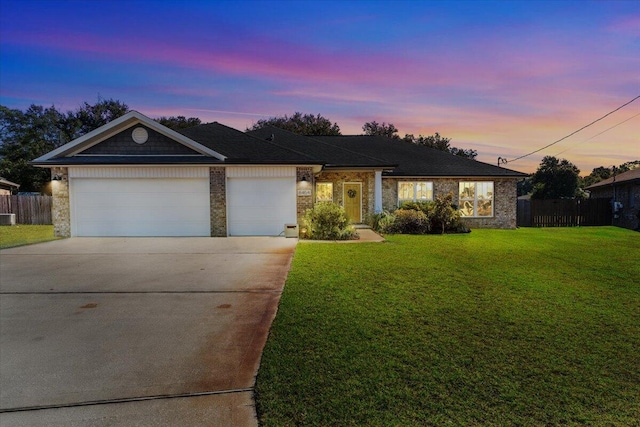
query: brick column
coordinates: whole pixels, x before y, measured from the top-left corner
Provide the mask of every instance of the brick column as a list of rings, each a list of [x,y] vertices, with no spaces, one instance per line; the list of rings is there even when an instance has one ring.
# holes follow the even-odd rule
[[[68,168],[64,167],[54,167],[51,169],[52,183],[52,220],[54,227],[54,235],[57,237],[71,237],[70,218],[69,184],[68,175]],[[53,180],[54,175],[61,179]]]
[[[312,167],[296,167],[296,193],[297,215],[297,222],[300,224],[303,217],[307,209],[313,208],[313,202],[314,184],[315,180]],[[303,182],[303,176],[307,180]]]
[[[210,167],[210,215],[211,237],[227,237],[227,222],[226,199],[226,169],[223,167]]]

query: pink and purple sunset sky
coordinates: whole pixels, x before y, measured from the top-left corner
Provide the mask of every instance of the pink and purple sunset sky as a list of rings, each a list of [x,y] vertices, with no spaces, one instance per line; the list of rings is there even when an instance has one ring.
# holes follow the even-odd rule
[[[407,1],[90,1],[0,0],[0,105],[24,110],[31,104],[74,110],[83,102],[95,103],[99,97],[117,99],[150,117],[181,115],[215,121],[243,130],[259,119],[299,112],[320,114],[339,124],[343,134],[360,134],[364,123],[373,120],[395,124],[402,134],[428,135],[437,132],[452,139],[452,146],[477,149],[479,161],[495,164],[498,157],[513,159],[557,140],[640,95],[640,1]],[[533,172],[545,154],[569,159],[587,175],[594,167],[615,165],[640,158],[640,99],[609,117],[550,148],[505,166],[523,172]]]

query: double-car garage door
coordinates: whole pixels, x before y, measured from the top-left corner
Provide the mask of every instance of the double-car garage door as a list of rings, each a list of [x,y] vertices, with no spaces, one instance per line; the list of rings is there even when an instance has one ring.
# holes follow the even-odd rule
[[[210,236],[209,180],[207,168],[172,168],[168,167],[150,168],[128,168],[124,167],[96,168],[69,168],[70,182],[70,195],[72,235],[77,236]]]
[[[70,188],[71,225],[73,236],[211,236],[209,171],[207,167],[149,167],[145,168],[109,167],[83,168],[69,168]],[[295,168],[236,168],[235,172],[228,171],[226,194],[227,204],[227,227],[229,235],[277,235],[281,233],[285,223],[296,222],[295,193]]]

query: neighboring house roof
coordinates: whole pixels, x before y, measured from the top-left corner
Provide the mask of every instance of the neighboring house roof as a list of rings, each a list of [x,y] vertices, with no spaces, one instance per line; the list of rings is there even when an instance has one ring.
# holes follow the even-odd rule
[[[338,147],[313,136],[303,136],[278,128],[271,126],[266,126],[260,129],[247,132],[248,134],[269,142],[274,145],[291,150],[295,151],[321,161],[328,167],[363,167],[394,168],[398,164],[387,162],[379,158],[357,152],[344,147]]]
[[[526,174],[455,155],[442,151],[401,140],[393,140],[380,136],[322,136],[313,138],[340,148],[345,148],[363,154],[377,157],[388,163],[399,165],[394,170],[384,173],[388,176],[463,176],[520,177],[525,178]]]
[[[640,168],[636,168],[619,174],[614,177],[611,177],[589,186],[584,189],[588,190],[593,189],[601,187],[610,186],[616,184],[627,184],[635,182],[640,182]]]
[[[16,189],[20,187],[20,185],[7,180],[4,178],[0,177],[0,188],[7,189],[11,189],[15,188]]]

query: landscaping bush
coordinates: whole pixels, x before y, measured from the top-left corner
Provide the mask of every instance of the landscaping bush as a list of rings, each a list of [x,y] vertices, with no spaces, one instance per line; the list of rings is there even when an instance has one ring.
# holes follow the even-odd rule
[[[420,201],[418,202],[405,202],[401,205],[399,209],[406,210],[411,210],[420,211],[424,213],[427,217],[431,217],[434,209],[434,201]]]
[[[345,212],[344,208],[334,203],[328,202],[322,202],[317,204],[312,208],[307,210],[302,220],[305,231],[301,237],[316,240],[343,240],[356,239],[358,236],[355,230]]]
[[[380,226],[374,229],[378,231],[392,233],[415,234],[436,233],[440,234],[447,233],[467,233],[471,230],[461,221],[461,216],[457,208],[453,203],[453,193],[449,192],[446,196],[437,196],[434,201],[416,202],[404,202],[399,209],[385,217],[387,224],[386,228]],[[420,224],[422,220],[426,221],[426,232],[425,226]],[[380,217],[377,222],[380,223],[381,219]]]
[[[394,214],[395,218],[394,223],[389,224],[386,231],[390,233],[413,234],[427,234],[430,230],[430,221],[423,211],[413,210],[397,209]]]
[[[387,210],[381,212],[368,215],[366,219],[366,223],[375,231],[380,232],[389,232],[389,228],[391,227],[395,220],[395,215]]]

